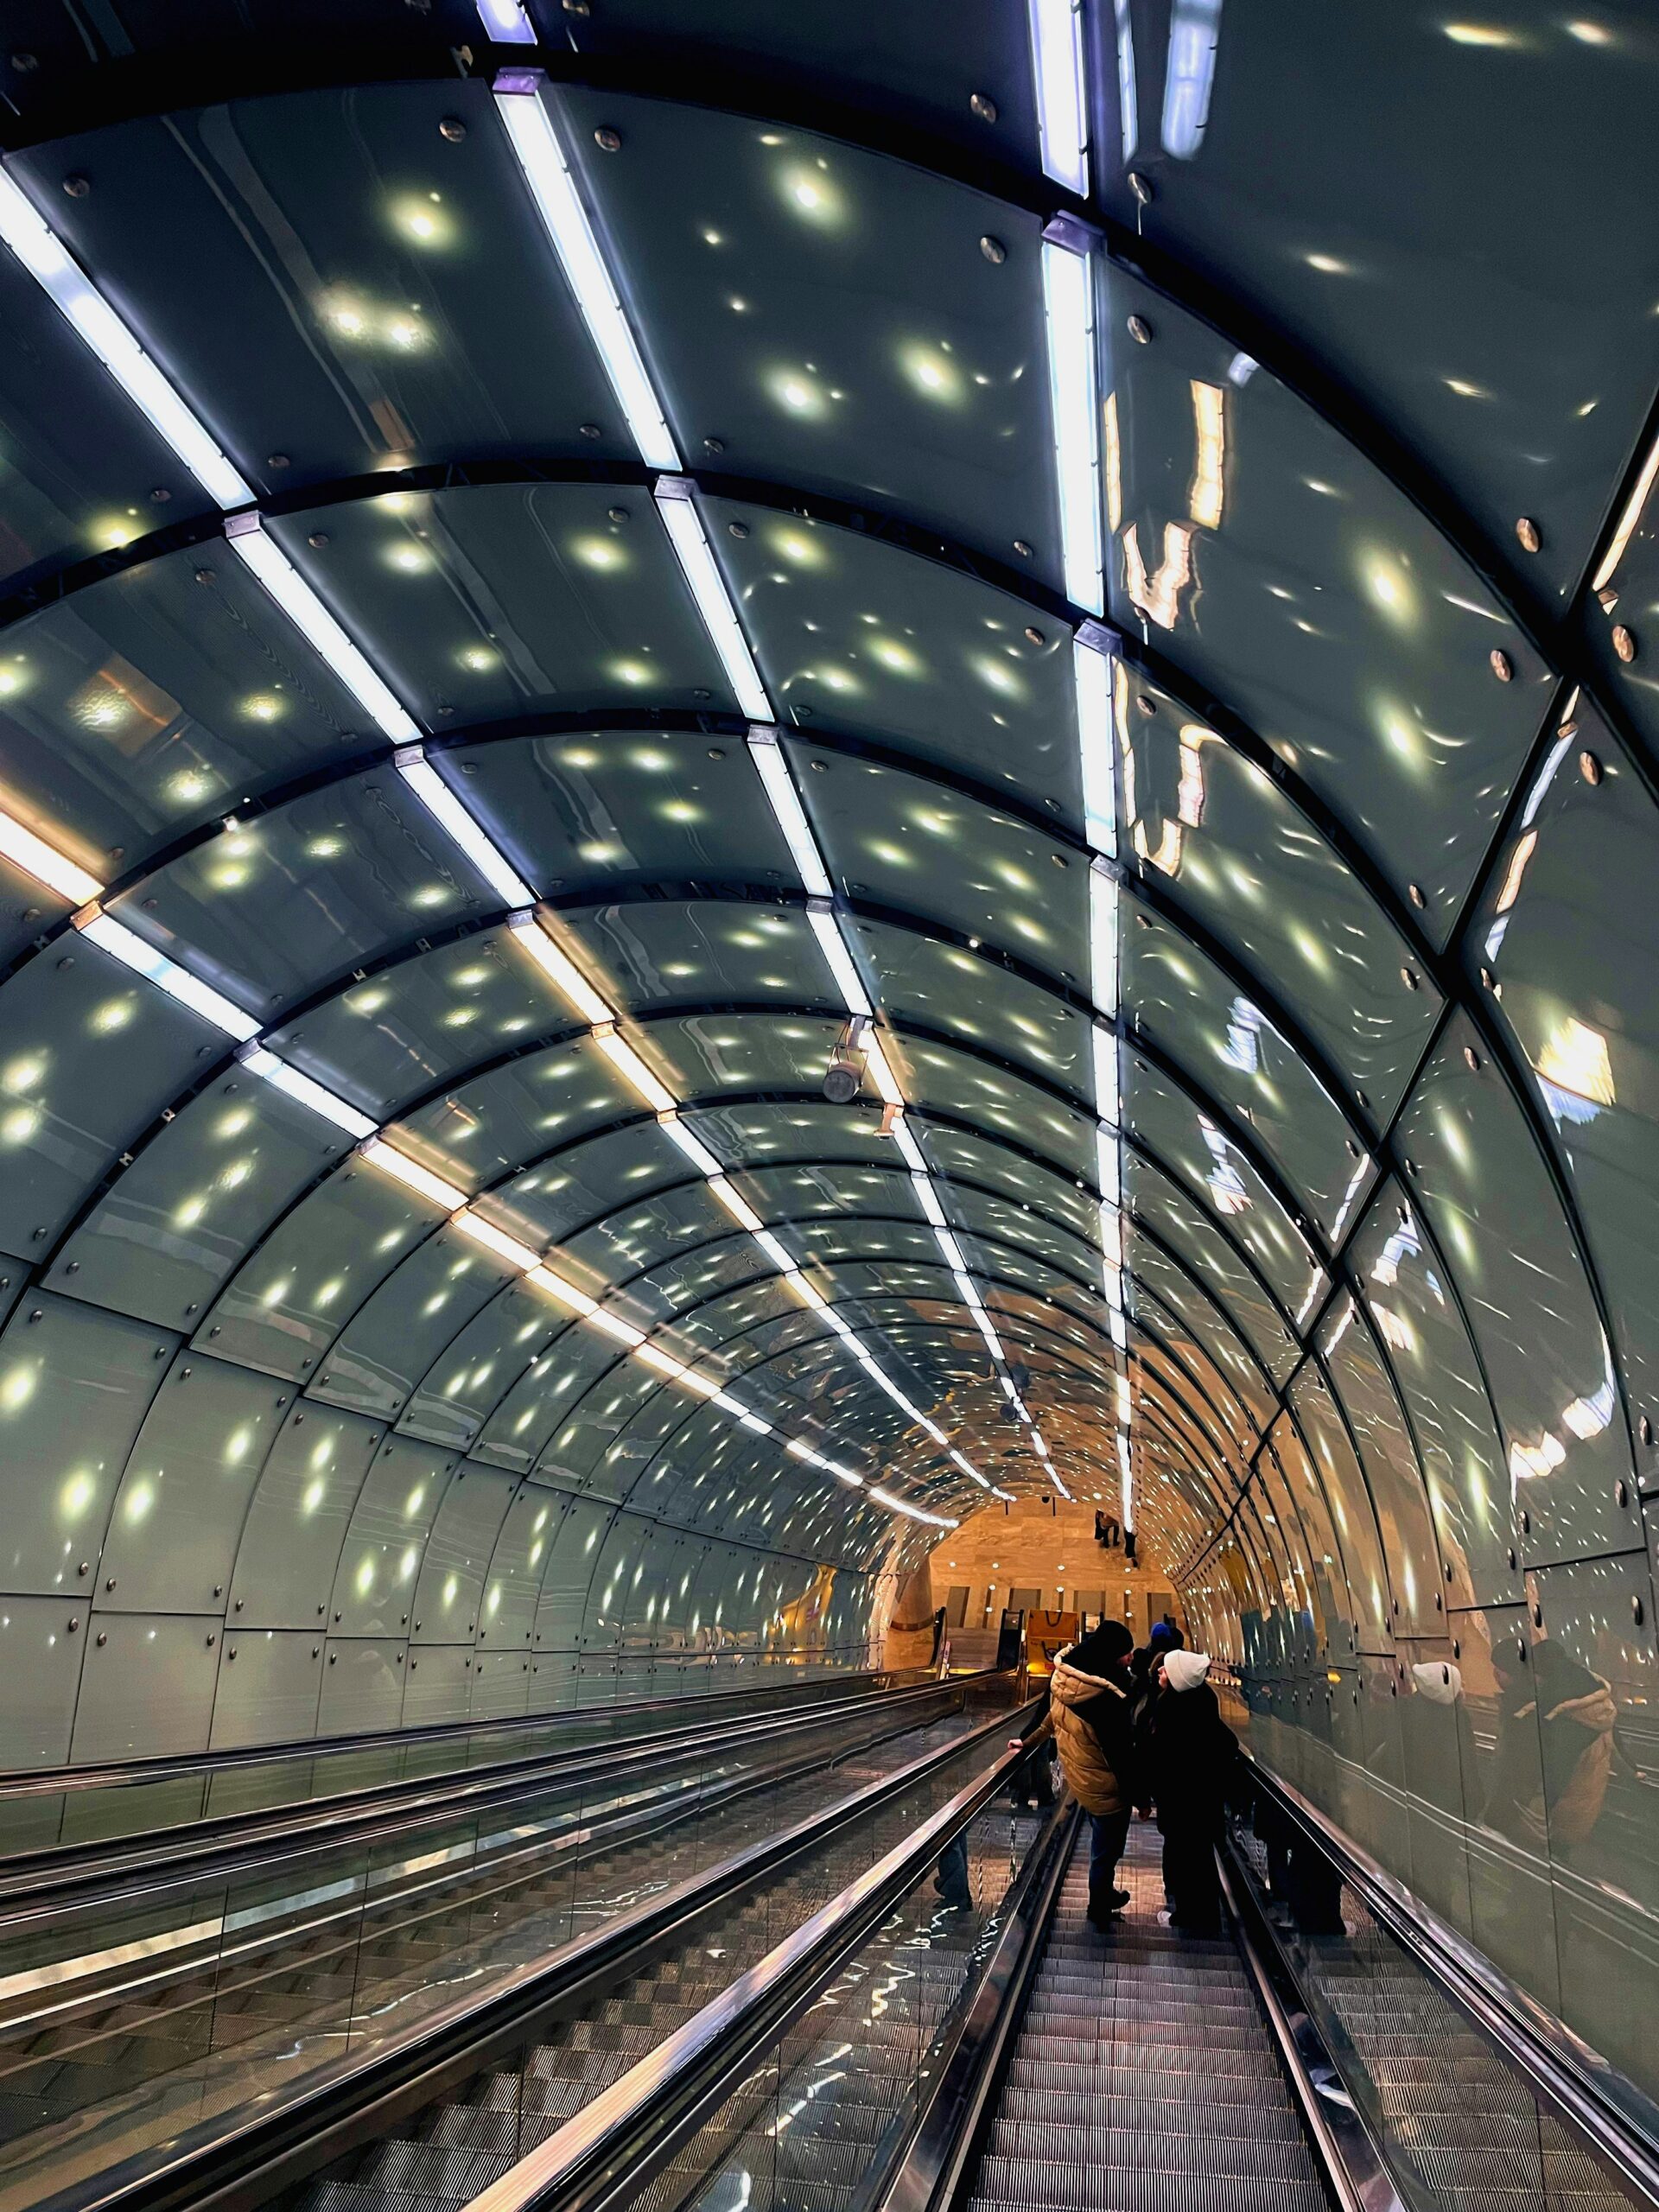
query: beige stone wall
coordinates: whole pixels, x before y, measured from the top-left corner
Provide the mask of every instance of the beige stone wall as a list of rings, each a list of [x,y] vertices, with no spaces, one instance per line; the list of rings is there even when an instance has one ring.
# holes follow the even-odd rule
[[[1151,1618],[1167,1610],[1180,1618],[1179,1607],[1169,1597],[1172,1580],[1155,1565],[1128,1567],[1121,1548],[1103,1549],[1094,1541],[1094,1506],[1032,1496],[1006,1504],[994,1502],[943,1537],[924,1569],[907,1585],[894,1621],[920,1625],[955,1588],[968,1591],[964,1626],[995,1628],[1014,1589],[1036,1589],[1043,1610],[1069,1610],[1099,1593],[1106,1612],[1127,1621],[1138,1642],[1143,1641]],[[887,1664],[920,1664],[912,1653],[918,1648],[924,1662],[931,1638],[888,1634]]]

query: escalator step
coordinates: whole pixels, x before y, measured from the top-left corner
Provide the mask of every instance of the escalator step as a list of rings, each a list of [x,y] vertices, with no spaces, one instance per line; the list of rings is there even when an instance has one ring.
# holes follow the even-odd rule
[[[1326,2212],[1327,2201],[1322,2186],[1310,2176],[1298,2180],[1205,2177],[1187,2171],[1161,2172],[1141,2167],[1084,2166],[1074,2161],[1041,2163],[988,2155],[982,2160],[972,2207],[1012,2205],[1033,2209],[1100,2208],[1102,2212]]]
[[[1158,2100],[1138,2093],[1116,2094],[1093,2087],[1086,2092],[1019,2087],[1010,2082],[998,2107],[998,2121],[1037,2122],[1058,2126],[1100,2127],[1171,2133],[1194,2124],[1231,2133],[1247,2132],[1263,2139],[1302,2144],[1302,2122],[1287,2100],[1277,2104],[1262,2092],[1268,2085],[1250,2083],[1232,2099],[1185,2097]]]
[[[1303,2142],[1287,2143],[1206,2128],[1155,2133],[1091,2126],[1065,2126],[1010,2120],[999,2115],[993,2127],[990,2152],[1014,2160],[1058,2165],[1077,2161],[1091,2168],[1117,2168],[1198,2177],[1300,2181],[1307,2176],[1307,2154]]]

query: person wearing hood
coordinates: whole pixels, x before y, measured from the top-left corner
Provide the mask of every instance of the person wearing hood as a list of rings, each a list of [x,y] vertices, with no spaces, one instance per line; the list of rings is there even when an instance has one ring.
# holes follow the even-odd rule
[[[1207,1681],[1210,1656],[1173,1647],[1166,1650],[1158,1670],[1159,1694],[1153,1706],[1146,1733],[1148,1784],[1163,1839],[1163,1870],[1169,1925],[1186,1934],[1219,1935],[1220,1897],[1214,1851],[1220,1836],[1224,1803],[1237,1755],[1237,1742],[1221,1718],[1217,1700]]]
[[[1135,1769],[1129,1663],[1134,1649],[1132,1634],[1122,1622],[1108,1620],[1058,1655],[1050,1681],[1050,1707],[1042,1725],[1024,1743],[1027,1748],[1053,1737],[1066,1783],[1091,1822],[1089,1919],[1098,1928],[1129,1903],[1129,1893],[1116,1885],[1116,1867],[1125,1845],[1131,1811],[1139,1793]]]

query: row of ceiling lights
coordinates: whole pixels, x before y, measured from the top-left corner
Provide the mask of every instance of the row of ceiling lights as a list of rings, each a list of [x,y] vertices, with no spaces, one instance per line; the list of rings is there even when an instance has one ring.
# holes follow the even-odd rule
[[[556,982],[581,985],[570,1001],[594,1027],[595,1040],[709,1180],[716,1197],[906,1414],[982,1488],[987,1479],[886,1374],[676,1118],[677,1103],[617,1032],[615,1016],[525,912],[535,896],[421,750],[419,729],[368,660],[263,529],[251,491],[10,178],[0,173],[0,234],[219,505],[243,507],[226,523],[227,543],[391,741],[404,781],[517,914],[519,937]],[[677,471],[681,460],[541,94],[537,72],[504,73],[494,88],[498,113],[642,455],[653,468]],[[850,1016],[862,1025],[874,1018],[816,841],[775,735],[773,711],[684,478],[664,473],[655,486],[657,508],[735,696],[753,724],[748,749],[807,890],[809,919]],[[1045,237],[1043,266],[1065,574],[1072,598],[1097,612],[1103,602],[1090,234],[1062,219]],[[377,1125],[256,1040],[259,1026],[239,1007],[96,906],[104,886],[21,823],[0,814],[0,852],[82,910],[76,918],[92,940],[235,1039],[252,1071],[363,1141]],[[1115,854],[1113,665],[1106,634],[1087,625],[1074,641],[1074,671],[1087,834],[1096,856],[1090,880],[1093,1002],[1109,1020],[1116,1008],[1117,884],[1102,861]],[[910,1169],[918,1204],[995,1363],[1000,1383],[1050,1478],[1065,1492],[1046,1442],[1008,1374],[1007,1358],[950,1231],[921,1150],[903,1122],[904,1096],[873,1033],[861,1055]],[[1033,0],[1032,23],[1046,164],[1060,181],[1079,189],[1084,107],[1076,8],[1067,0]],[[1104,1277],[1117,1357],[1128,1352],[1122,1297],[1116,1045],[1109,1029],[1096,1030]],[[1119,1373],[1120,1465],[1128,1507],[1128,1372]],[[407,1157],[379,1137],[366,1150],[382,1165]],[[495,35],[507,35],[500,6],[483,10]]]

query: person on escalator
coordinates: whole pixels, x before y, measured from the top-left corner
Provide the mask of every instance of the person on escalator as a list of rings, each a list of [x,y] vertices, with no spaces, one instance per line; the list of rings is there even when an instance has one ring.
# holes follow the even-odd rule
[[[1134,1755],[1129,1662],[1134,1648],[1132,1634],[1122,1622],[1109,1619],[1057,1656],[1050,1681],[1050,1706],[1044,1722],[1023,1744],[1029,1749],[1053,1737],[1065,1780],[1091,1823],[1089,1919],[1099,1928],[1130,1902],[1128,1891],[1116,1885],[1116,1868],[1127,1839],[1130,1812],[1139,1796]]]
[[[1150,1712],[1145,1735],[1147,1782],[1163,1840],[1163,1872],[1167,1906],[1159,1919],[1181,1933],[1207,1936],[1220,1934],[1220,1896],[1215,1852],[1222,1830],[1224,1808],[1238,1755],[1236,1739],[1221,1718],[1217,1699],[1207,1681],[1210,1656],[1170,1647],[1158,1669],[1158,1694]]]

